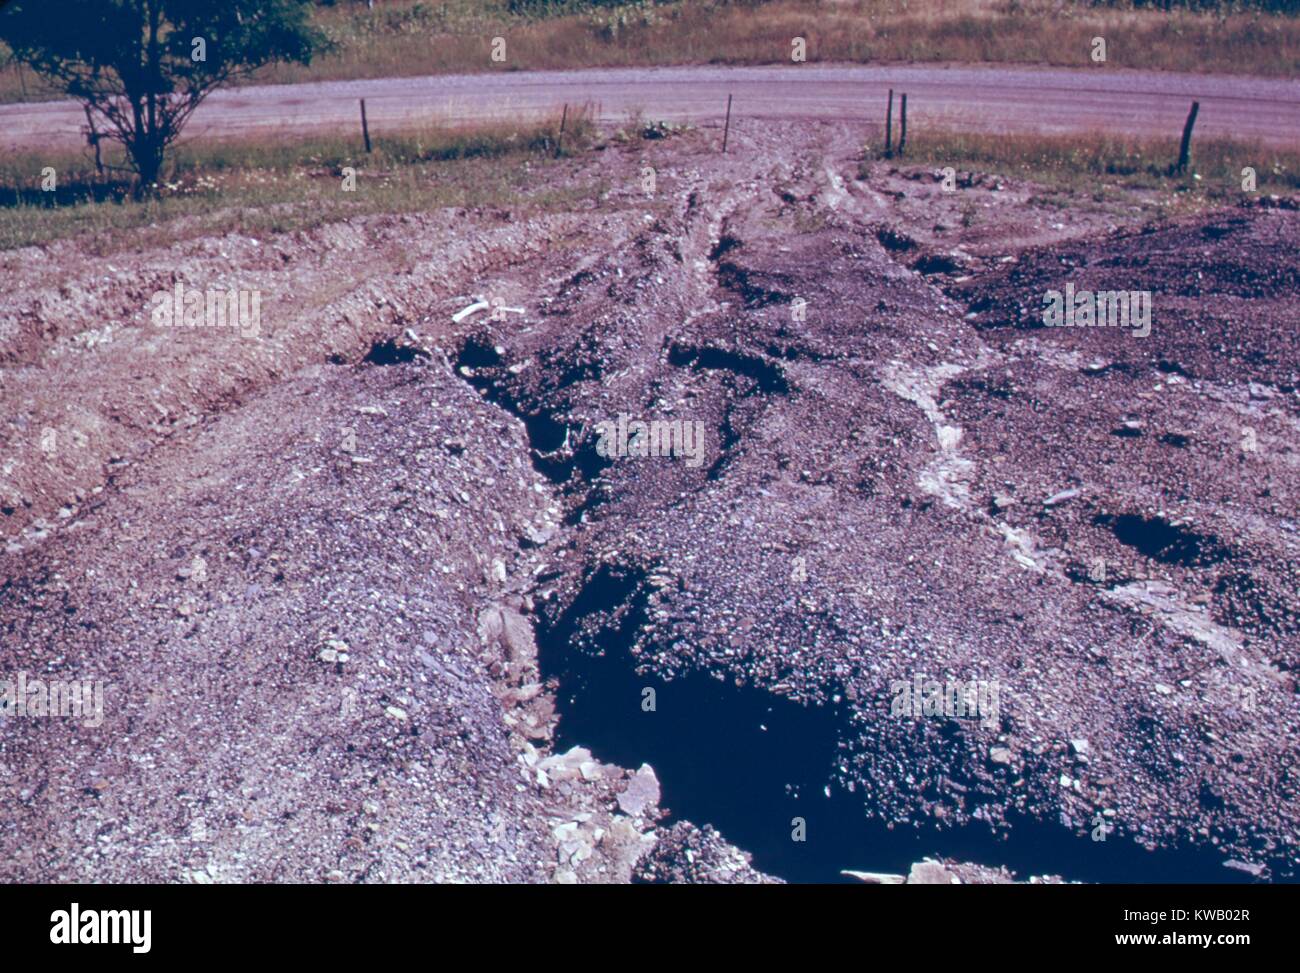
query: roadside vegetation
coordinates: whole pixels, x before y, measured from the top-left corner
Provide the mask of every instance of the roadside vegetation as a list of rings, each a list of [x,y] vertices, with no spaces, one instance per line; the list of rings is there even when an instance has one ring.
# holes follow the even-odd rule
[[[1170,214],[1229,204],[1258,195],[1289,195],[1300,192],[1300,151],[1231,140],[1196,140],[1190,167],[1184,175],[1171,175],[1171,165],[1178,156],[1178,140],[1171,138],[1146,140],[1117,138],[1097,134],[1069,136],[1012,135],[932,131],[908,135],[905,157],[892,157],[897,166],[924,165],[979,171],[1036,182],[1044,188],[1044,198],[1066,201],[1083,195],[1101,201],[1127,191],[1145,191],[1146,207]],[[864,176],[874,161],[885,158],[882,145],[867,145],[860,171]],[[1253,193],[1242,192],[1243,170],[1248,167],[1255,171],[1256,189]]]
[[[153,192],[168,150],[177,142],[194,111],[215,90],[251,76],[261,66],[280,61],[309,65],[313,57],[330,46],[327,38],[312,22],[313,6],[306,0],[224,0],[219,4],[194,3],[189,0],[12,0],[0,13],[0,36],[11,59],[82,105],[93,142],[121,145],[137,176],[134,192],[139,196]]]
[[[234,230],[283,232],[361,215],[410,212],[447,207],[489,206],[521,213],[574,206],[579,198],[600,194],[599,184],[579,190],[553,188],[537,174],[560,156],[584,150],[595,132],[587,113],[569,111],[562,150],[557,144],[559,117],[531,127],[502,127],[414,132],[377,138],[369,155],[355,138],[264,139],[186,144],[177,148],[152,198],[133,198],[133,181],[120,149],[105,154],[102,174],[84,151],[60,156],[9,153],[0,158],[0,250],[46,243],[83,232],[100,238],[95,249],[114,250],[128,233],[131,247],[149,240],[195,237]],[[46,193],[32,174],[52,165],[60,174],[57,190]],[[355,171],[355,191],[345,191],[346,168]]]
[[[312,20],[334,47],[308,64],[270,63],[242,82],[269,83],[492,71],[699,63],[739,64],[790,63],[792,37],[806,38],[808,62],[980,62],[1253,74],[1280,77],[1300,76],[1300,0],[1154,0],[1150,2],[1069,0],[697,0],[619,3],[533,0],[376,0],[371,8],[362,0],[315,4]],[[58,90],[9,60],[0,48],[0,102],[59,97]],[[1106,67],[1091,62],[1092,37],[1107,38]],[[505,61],[491,61],[492,37],[506,39]]]
[[[921,61],[985,62],[1091,66],[1092,37],[1107,37],[1107,66],[1117,67],[1295,76],[1300,70],[1300,4],[1289,0],[1292,16],[1227,3],[1213,9],[1172,9],[1058,0],[783,0],[752,2],[519,3],[508,0],[377,0],[373,12],[363,4],[342,2],[319,10],[318,23],[339,48],[312,66],[274,65],[262,72],[262,81],[289,81],[438,73],[700,63],[740,64],[790,63],[792,37],[806,37],[808,61],[878,62]],[[507,39],[507,61],[493,64],[488,55],[494,35]]]

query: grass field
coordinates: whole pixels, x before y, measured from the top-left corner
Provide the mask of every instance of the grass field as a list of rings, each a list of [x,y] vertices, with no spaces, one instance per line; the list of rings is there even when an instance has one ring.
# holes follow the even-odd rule
[[[0,250],[45,243],[83,232],[101,237],[100,250],[114,250],[129,231],[133,245],[160,236],[195,236],[235,229],[289,231],[356,215],[486,205],[527,210],[573,207],[577,197],[600,193],[600,185],[576,192],[550,189],[537,177],[538,169],[555,163],[558,119],[537,126],[414,133],[377,139],[369,156],[352,139],[322,138],[283,141],[232,141],[178,149],[156,199],[132,200],[131,181],[120,156],[109,154],[104,161],[114,168],[100,175],[84,152],[59,157],[12,154],[0,158]],[[570,113],[563,154],[581,150],[593,132],[588,118]],[[51,165],[59,175],[56,192],[42,192],[38,172]],[[355,191],[343,191],[345,169],[355,169]]]
[[[881,62],[981,62],[1091,66],[1092,38],[1106,38],[1107,66],[1290,77],[1300,74],[1300,17],[1271,14],[1222,5],[1222,11],[1156,9],[1070,0],[820,0],[757,2],[641,2],[595,7],[576,3],[528,4],[525,12],[511,12],[511,0],[376,0],[373,11],[362,3],[343,1],[316,9],[315,17],[336,48],[307,67],[271,64],[255,77],[267,83],[488,71],[696,63],[776,63],[790,60],[792,38],[806,38],[808,61]],[[0,69],[0,103],[58,96],[29,71],[10,65]],[[506,39],[506,59],[498,64],[489,57],[494,36]]]

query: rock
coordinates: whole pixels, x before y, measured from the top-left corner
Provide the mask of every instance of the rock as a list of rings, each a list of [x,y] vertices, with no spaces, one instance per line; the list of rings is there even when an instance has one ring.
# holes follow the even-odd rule
[[[870,872],[850,870],[842,870],[841,874],[854,878],[867,884],[903,884],[907,883],[907,877],[899,874]]]
[[[345,662],[349,660],[349,652],[350,646],[342,640],[330,638],[324,640],[323,645],[318,654],[320,660],[327,663]]]
[[[478,618],[478,629],[480,637],[485,645],[500,644],[503,648],[508,662],[517,674],[534,669],[537,652],[532,626],[523,615],[511,608],[497,604],[481,611]]]
[[[492,606],[482,610],[478,617],[478,631],[481,639],[485,644],[490,645],[498,641],[503,634],[504,626],[500,606]]]
[[[1049,497],[1043,501],[1043,506],[1050,507],[1063,503],[1080,496],[1081,492],[1078,488],[1071,488],[1061,491]]]
[[[937,884],[942,885],[961,884],[959,879],[940,863],[928,859],[913,865],[906,880],[906,884]]]
[[[1266,866],[1232,859],[1223,861],[1224,867],[1244,872],[1256,878],[1263,877],[1267,871]]]
[[[520,613],[508,608],[500,608],[502,620],[502,638],[512,665],[519,666],[531,666],[536,658],[536,648],[532,626]]]
[[[631,779],[627,787],[619,793],[617,799],[620,809],[631,817],[640,817],[651,807],[657,806],[661,796],[661,789],[653,768],[643,763]]]
[[[546,773],[549,778],[557,782],[565,780],[573,780],[584,775],[581,768],[585,765],[592,762],[592,755],[588,749],[575,746],[565,753],[552,755],[541,760],[537,765],[538,769]]]
[[[616,880],[621,881],[629,881],[638,861],[653,849],[657,841],[656,835],[653,829],[643,834],[636,829],[630,818],[618,816],[611,821],[609,828],[602,837],[600,843],[606,854]]]
[[[1001,747],[994,747],[990,749],[989,758],[991,763],[1003,765],[1010,765],[1012,758],[1012,754],[1009,748]]]
[[[1072,751],[1076,756],[1087,756],[1089,748],[1089,743],[1087,739],[1079,738],[1070,740],[1069,744]]]
[[[523,536],[526,546],[539,547],[544,546],[555,536],[556,528],[548,525],[540,529],[535,527],[531,524],[525,524],[523,530]]]

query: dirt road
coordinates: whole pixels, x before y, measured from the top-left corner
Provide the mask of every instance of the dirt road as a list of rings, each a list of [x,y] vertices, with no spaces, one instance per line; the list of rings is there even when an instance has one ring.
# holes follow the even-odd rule
[[[909,119],[914,131],[932,125],[971,130],[1062,133],[1098,130],[1127,135],[1176,135],[1194,98],[1202,103],[1197,132],[1203,137],[1234,137],[1274,144],[1300,142],[1300,82],[1231,76],[1193,75],[1106,69],[1082,70],[1025,67],[792,65],[777,67],[679,67],[453,75],[252,87],[216,92],[196,114],[188,134],[200,138],[289,131],[304,133],[358,129],[358,99],[365,98],[372,130],[547,115],[564,103],[592,102],[601,121],[619,122],[636,109],[653,119],[701,124],[720,121],[728,93],[734,95],[736,116],[774,120],[841,120],[879,126],[888,88],[909,94]],[[82,142],[83,114],[74,102],[46,102],[0,106],[0,144],[13,151]]]

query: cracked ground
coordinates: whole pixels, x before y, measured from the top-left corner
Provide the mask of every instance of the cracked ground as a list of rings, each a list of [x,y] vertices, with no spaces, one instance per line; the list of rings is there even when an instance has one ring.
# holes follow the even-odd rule
[[[600,148],[545,170],[547,185],[601,184],[587,206],[521,218],[497,209],[366,217],[296,233],[211,238],[100,256],[69,242],[5,254],[0,443],[0,662],[5,673],[105,682],[103,724],[7,716],[0,725],[2,876],[9,880],[318,881],[833,881],[845,870],[894,874],[932,857],[969,881],[1050,876],[1077,881],[1294,879],[1300,855],[1295,667],[1300,640],[1297,421],[1300,211],[1284,198],[1153,224],[1083,201],[1065,217],[1024,182],[969,172],[953,194],[925,167],[861,160],[861,143],[841,124],[740,123],[725,156],[703,132]],[[157,330],[146,319],[149,292],[217,278],[263,290],[262,336]],[[1069,280],[1081,287],[1152,291],[1152,333],[1038,327],[1043,294]],[[601,455],[595,426],[618,419],[702,423],[703,459]],[[918,679],[996,684],[997,711],[982,719],[897,715],[895,686]],[[493,307],[452,320],[482,296]]]

